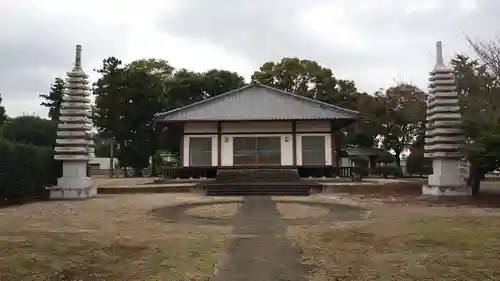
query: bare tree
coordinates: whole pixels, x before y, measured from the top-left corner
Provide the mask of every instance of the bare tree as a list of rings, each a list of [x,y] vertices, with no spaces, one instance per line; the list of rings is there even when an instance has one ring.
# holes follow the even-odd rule
[[[474,40],[469,37],[465,37],[482,63],[488,67],[489,69],[497,78],[500,77],[500,37],[496,37],[493,39],[487,41],[483,40]]]

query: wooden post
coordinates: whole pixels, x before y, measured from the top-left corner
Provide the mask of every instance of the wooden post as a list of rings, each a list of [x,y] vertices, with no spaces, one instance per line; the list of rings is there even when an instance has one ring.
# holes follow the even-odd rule
[[[222,124],[219,120],[219,122],[217,122],[217,148],[218,146],[217,153],[218,153],[217,158],[217,167],[220,167],[222,163],[221,164],[222,146]]]
[[[296,133],[296,122],[294,119],[292,122],[292,136],[293,154],[293,166],[296,167],[297,165],[297,150]]]
[[[115,143],[114,141],[114,137],[110,137],[112,138],[109,141],[110,148],[109,163],[109,177],[112,178],[114,177],[114,147]]]

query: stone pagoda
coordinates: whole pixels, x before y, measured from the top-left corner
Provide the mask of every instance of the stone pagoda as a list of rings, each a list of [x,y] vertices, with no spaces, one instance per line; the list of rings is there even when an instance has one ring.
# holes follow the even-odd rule
[[[465,143],[465,139],[462,127],[462,119],[461,112],[458,101],[458,95],[454,78],[453,69],[445,65],[443,55],[441,41],[436,44],[437,50],[437,63],[431,73],[430,82],[430,91],[427,104],[427,120],[425,138],[425,157],[432,159],[433,172],[428,179],[428,183],[423,186],[422,193],[426,195],[471,195],[470,189],[466,185],[460,171],[463,156],[461,153],[461,148]]]
[[[66,91],[61,105],[54,159],[62,161],[63,170],[62,177],[58,179],[57,187],[51,188],[50,197],[56,199],[82,199],[95,196],[97,195],[97,189],[92,186],[91,180],[88,176],[88,168],[89,160],[93,152],[93,141],[89,138],[91,126],[91,109],[89,97],[88,75],[82,70],[81,61],[81,46],[77,44],[76,51],[76,57],[75,64],[71,72],[67,72],[66,87]]]

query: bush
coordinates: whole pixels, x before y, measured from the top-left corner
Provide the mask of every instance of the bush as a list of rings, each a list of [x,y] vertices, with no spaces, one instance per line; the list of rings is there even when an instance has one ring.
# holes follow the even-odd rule
[[[388,165],[386,166],[378,166],[372,169],[371,174],[378,175],[380,175],[387,178],[389,176],[397,177],[400,173],[400,171],[397,166],[392,165]]]
[[[45,197],[49,194],[45,189],[46,186],[55,184],[57,179],[60,175],[61,171],[58,161],[53,160],[53,149],[50,147],[37,147],[30,145],[10,142],[4,139],[0,141],[0,199],[12,201],[21,201]]]

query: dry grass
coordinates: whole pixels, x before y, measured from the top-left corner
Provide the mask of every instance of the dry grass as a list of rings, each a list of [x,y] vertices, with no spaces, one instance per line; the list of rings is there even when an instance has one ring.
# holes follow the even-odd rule
[[[11,281],[24,280],[36,281],[41,280],[104,280],[108,281],[145,280],[204,280],[211,275],[219,257],[220,250],[226,242],[226,236],[231,230],[226,227],[214,227],[174,224],[157,220],[148,213],[153,208],[181,202],[197,202],[205,199],[193,195],[157,194],[150,195],[133,195],[105,196],[87,201],[66,202],[68,201],[43,202],[4,209],[0,210],[0,280],[7,280]]]
[[[219,204],[196,207],[191,208],[186,211],[186,214],[191,215],[212,218],[229,218],[234,216],[237,212],[241,205],[241,203],[231,203],[229,204]]]
[[[328,214],[328,210],[322,207],[314,206],[308,206],[299,204],[291,203],[277,203],[277,208],[283,218],[288,219],[293,219],[313,217],[318,217],[323,215]]]
[[[310,264],[312,271],[311,281],[335,280],[488,280],[500,280],[500,268],[498,264],[500,257],[500,217],[498,212],[486,211],[475,209],[459,209],[440,207],[415,207],[397,208],[381,206],[374,210],[372,220],[364,222],[326,225],[311,227],[297,227],[289,228],[289,235],[303,255],[305,263]]]

